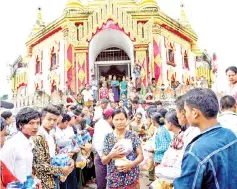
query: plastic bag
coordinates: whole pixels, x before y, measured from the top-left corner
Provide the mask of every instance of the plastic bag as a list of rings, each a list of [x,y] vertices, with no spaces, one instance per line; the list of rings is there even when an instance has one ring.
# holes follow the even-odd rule
[[[7,184],[6,189],[36,189],[36,184],[38,181],[38,179],[33,179],[32,176],[27,176],[27,180],[23,183],[17,182],[12,182]]]
[[[116,143],[115,146],[116,147],[120,147],[120,145],[123,149],[123,152],[121,154],[125,157],[116,159],[115,160],[115,166],[121,166],[126,165],[129,161],[126,157],[128,155],[132,152],[133,149],[132,142],[130,139],[122,139]]]
[[[124,149],[122,153],[125,157],[126,156],[132,152],[133,150],[132,142],[131,139],[122,139],[118,141],[115,145],[115,147],[118,146],[120,146]]]
[[[54,166],[61,167],[65,167],[70,165],[70,158],[68,154],[59,154],[51,158],[51,164]],[[58,174],[57,176],[62,176],[62,174]]]
[[[89,142],[90,140],[91,142],[91,137],[89,132],[87,130],[83,130],[83,135],[82,133],[81,137],[83,144],[85,144]]]
[[[141,171],[151,171],[154,167],[154,154],[145,150],[144,149],[143,147],[143,153],[144,159],[139,165]]]
[[[147,141],[144,143],[143,148],[145,150],[149,151],[153,151],[155,148],[155,141],[153,139],[153,137],[151,138]]]
[[[86,165],[86,161],[87,162],[85,157],[80,153],[78,153],[76,161],[76,167],[79,168],[83,169]]]
[[[164,181],[157,179],[149,186],[149,189],[172,189],[173,187],[172,183],[171,183],[168,181]]]
[[[57,144],[60,149],[64,148],[68,146],[72,146],[72,140],[70,139],[58,139],[57,142]]]

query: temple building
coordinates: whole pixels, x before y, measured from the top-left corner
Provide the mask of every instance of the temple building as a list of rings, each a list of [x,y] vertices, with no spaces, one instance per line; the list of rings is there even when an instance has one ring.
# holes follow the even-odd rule
[[[62,14],[54,21],[47,25],[45,25],[40,7],[38,10],[36,22],[26,42],[27,54],[23,59],[23,65],[12,79],[12,88],[14,92],[15,103],[17,107],[35,104],[42,105],[52,102],[59,102],[71,91],[72,95],[76,96],[84,85],[89,82],[93,73],[96,77],[112,75],[134,77],[134,69],[138,64],[140,67],[141,85],[145,88],[150,85],[152,77],[159,87],[164,86],[168,89],[177,87],[177,83],[183,86],[184,90],[191,86],[195,86],[205,69],[197,68],[196,61],[197,57],[203,54],[197,46],[198,37],[189,23],[185,13],[184,4],[181,2],[180,11],[180,18],[177,20],[171,18],[161,10],[155,0],[89,0],[85,5],[79,0],[68,0]]]

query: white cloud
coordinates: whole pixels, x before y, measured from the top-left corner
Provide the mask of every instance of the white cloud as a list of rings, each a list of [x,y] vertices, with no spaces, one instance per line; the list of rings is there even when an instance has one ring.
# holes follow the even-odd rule
[[[184,0],[188,17],[193,28],[199,36],[199,43],[202,48],[206,48],[211,52],[217,52],[220,71],[219,75],[223,80],[225,68],[230,65],[237,65],[237,63],[235,59],[237,38],[237,30],[235,18],[237,18],[236,4],[237,4],[236,0],[216,1],[218,0]],[[25,0],[21,1],[17,0],[6,1],[0,1],[0,13],[1,25],[0,46],[1,57],[0,78],[1,83],[0,88],[0,95],[10,91],[10,84],[8,84],[6,80],[7,70],[6,64],[12,63],[17,56],[25,52],[25,41],[31,30],[36,20],[37,7],[40,5],[42,7],[43,17],[46,23],[49,23],[61,15],[65,4],[66,4],[67,0]],[[160,8],[170,16],[174,18],[179,18],[180,8],[179,8],[181,0],[157,0]]]

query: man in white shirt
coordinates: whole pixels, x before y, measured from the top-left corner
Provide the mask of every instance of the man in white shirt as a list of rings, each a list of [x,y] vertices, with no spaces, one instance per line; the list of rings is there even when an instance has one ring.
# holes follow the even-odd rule
[[[107,171],[107,166],[103,165],[101,161],[101,158],[104,146],[104,140],[106,135],[113,132],[112,125],[112,119],[113,109],[111,108],[107,109],[106,109],[103,114],[103,118],[98,121],[95,125],[95,128],[93,138],[93,148],[96,152],[95,166],[96,176],[96,180],[97,188],[100,189],[106,189],[106,185],[107,181],[106,179]]]
[[[229,95],[226,95],[220,99],[220,104],[221,114],[218,118],[218,122],[224,127],[229,129],[233,131],[236,135],[237,137],[237,114],[235,113],[236,111],[236,102],[234,97]]]
[[[33,151],[33,168],[37,177],[42,181],[42,185],[43,189],[58,189],[60,188],[59,183],[59,179],[57,175],[62,174],[66,176],[70,174],[74,166],[74,164],[72,160],[71,162],[71,166],[67,166],[62,168],[51,165],[51,163],[50,158],[51,158],[57,154],[57,147],[54,136],[50,134],[50,132],[56,125],[58,118],[60,114],[59,110],[54,106],[52,105],[48,105],[42,109],[42,124],[37,134],[33,139],[35,145]]]
[[[69,139],[66,135],[64,131],[65,131],[65,130],[68,126],[69,121],[70,123],[71,117],[67,114],[64,113],[62,114],[61,115],[62,118],[60,122],[58,122],[58,124],[55,129],[54,135],[56,139],[57,144],[61,144],[59,143]]]
[[[186,113],[184,107],[184,96],[180,96],[176,99],[175,103],[176,107],[177,116],[179,123],[182,127],[187,127],[187,128],[184,133],[183,139],[184,143],[184,147],[183,149],[184,151],[186,147],[193,139],[194,138],[200,134],[200,130],[199,128],[190,126],[190,125],[186,117]]]
[[[146,101],[144,100],[140,100],[140,105],[137,110],[136,113],[141,113],[142,115],[142,120],[145,125],[146,125],[146,110],[145,112],[146,105]]]
[[[67,137],[71,139],[73,139],[75,134],[74,133],[73,127],[76,123],[76,115],[72,112],[70,112],[66,113],[69,115],[71,119],[68,123],[68,125],[64,130],[64,132]]]
[[[91,101],[92,103],[93,99],[93,92],[90,88],[90,86],[91,85],[87,84],[86,83],[85,88],[82,92],[81,94],[83,95],[84,103],[86,103],[86,104]]]
[[[95,110],[94,114],[93,121],[96,122],[103,117],[103,111],[107,108],[109,101],[106,99],[102,99],[101,102],[100,106],[96,107]]]
[[[17,179],[21,182],[25,182],[27,177],[32,175],[32,171],[33,155],[32,150],[34,146],[34,144],[31,138],[31,136],[35,136],[37,133],[40,126],[40,116],[39,112],[31,108],[22,108],[16,116],[16,126],[18,130],[17,134],[15,134],[12,138],[7,141],[6,142],[4,146],[1,150],[1,159],[4,163]]]

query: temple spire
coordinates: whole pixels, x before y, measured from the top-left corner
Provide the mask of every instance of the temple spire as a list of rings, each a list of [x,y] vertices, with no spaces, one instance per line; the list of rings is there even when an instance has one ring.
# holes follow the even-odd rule
[[[33,27],[31,33],[31,35],[42,29],[44,26],[45,28],[45,24],[42,17],[42,9],[39,7],[38,6],[37,17],[36,22]]]
[[[84,5],[82,4],[81,0],[67,0],[67,3],[65,7],[64,11],[67,10],[83,10],[84,9]]]
[[[180,11],[180,16],[179,21],[182,25],[189,29],[191,29],[191,26],[189,22],[185,12],[185,7],[184,2],[185,1],[181,0],[180,9],[181,13]]]
[[[45,25],[42,18],[42,11],[41,7],[38,8],[37,17],[37,21],[39,22],[40,26],[45,26]]]

